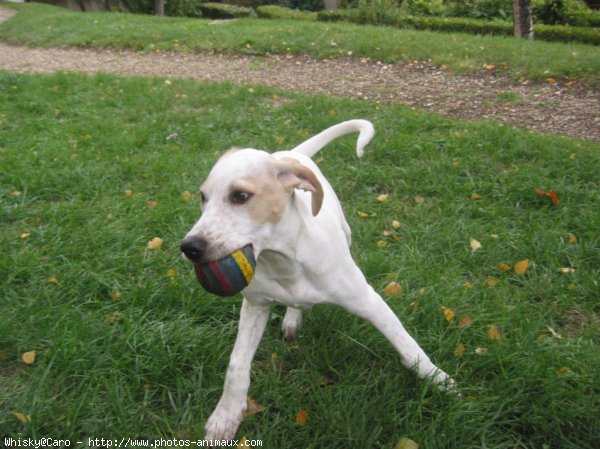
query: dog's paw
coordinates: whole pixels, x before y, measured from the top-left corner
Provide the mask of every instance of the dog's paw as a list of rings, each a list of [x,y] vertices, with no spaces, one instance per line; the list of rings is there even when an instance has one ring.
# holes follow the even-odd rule
[[[300,310],[288,307],[285,314],[282,324],[282,336],[285,341],[290,341],[294,340],[297,334],[300,329],[302,322],[302,313]]]
[[[204,439],[208,441],[211,440],[231,440],[234,438],[242,419],[242,412],[235,413],[222,409],[216,409],[209,418],[205,426],[205,434]]]
[[[457,382],[446,373],[444,371],[438,370],[432,377],[433,382],[437,384],[438,387],[441,391],[461,397],[462,396],[458,388]]]

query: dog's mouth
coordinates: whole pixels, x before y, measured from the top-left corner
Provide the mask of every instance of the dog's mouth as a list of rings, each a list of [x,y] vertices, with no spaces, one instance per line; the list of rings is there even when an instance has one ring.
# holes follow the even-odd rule
[[[201,285],[209,292],[224,297],[232,296],[244,289],[250,283],[253,278],[255,273],[256,261],[252,244],[248,244],[242,248],[235,251],[229,255],[207,263],[198,264],[194,264],[196,275]]]

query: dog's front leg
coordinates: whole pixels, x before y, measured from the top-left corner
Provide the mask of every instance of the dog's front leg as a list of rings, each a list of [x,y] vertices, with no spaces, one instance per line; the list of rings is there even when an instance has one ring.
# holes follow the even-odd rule
[[[247,393],[250,383],[250,374],[252,361],[268,320],[270,308],[252,305],[244,298],[242,305],[237,337],[231,356],[225,379],[224,390],[217,406],[208,420],[205,429],[205,440],[231,440],[235,435],[243,417],[247,401]]]

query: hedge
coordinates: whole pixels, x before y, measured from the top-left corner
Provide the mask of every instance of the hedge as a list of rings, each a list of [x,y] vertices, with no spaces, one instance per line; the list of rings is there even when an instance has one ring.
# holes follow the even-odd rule
[[[203,17],[218,19],[227,19],[248,17],[254,14],[254,10],[251,8],[219,3],[209,3],[201,3],[199,7]]]
[[[274,19],[303,20],[317,20],[317,13],[315,12],[304,11],[291,9],[275,5],[261,5],[256,10],[257,15],[259,18]]]
[[[425,30],[449,32],[460,32],[474,34],[484,34],[513,36],[513,24],[509,22],[450,17],[416,16],[392,15],[383,18],[379,17],[376,21],[354,9],[343,10],[320,11],[317,15],[317,20],[322,21],[345,21],[362,24],[387,25],[403,28],[411,28],[421,30]],[[588,27],[573,27],[569,26],[534,24],[534,30],[535,38],[540,40],[553,41],[567,41],[595,45],[600,45],[600,29]]]

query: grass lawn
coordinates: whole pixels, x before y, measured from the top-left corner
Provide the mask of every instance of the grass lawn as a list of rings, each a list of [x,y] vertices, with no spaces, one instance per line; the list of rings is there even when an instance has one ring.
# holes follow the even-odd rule
[[[468,73],[480,71],[484,65],[495,65],[498,71],[504,72],[513,77],[541,81],[551,78],[574,78],[596,86],[600,81],[600,47],[588,45],[540,42],[530,42],[513,38],[468,35],[459,33],[440,33],[338,23],[252,19],[216,24],[204,19],[169,18],[115,13],[94,13],[84,14],[40,4],[13,5],[19,12],[16,17],[0,25],[0,41],[37,46],[75,46],[141,50],[146,51],[168,50],[173,51],[216,51],[262,55],[269,53],[302,53],[320,58],[341,57],[369,58],[387,62],[418,60],[428,60],[455,73]]]
[[[43,438],[201,438],[203,424],[218,400],[235,333],[241,298],[219,299],[203,292],[179,252],[180,240],[199,215],[197,188],[218,155],[233,144],[274,150],[288,148],[338,121],[359,117],[372,120],[378,131],[363,161],[354,157],[354,136],[339,140],[319,153],[320,166],[338,192],[353,230],[353,254],[373,286],[381,292],[392,279],[402,285],[402,294],[387,300],[435,362],[457,379],[465,399],[446,396],[402,367],[390,344],[370,325],[333,307],[319,306],[308,312],[298,342],[286,345],[278,336],[283,310],[276,308],[253,365],[250,396],[267,409],[245,419],[237,435],[262,440],[267,448],[392,448],[401,437],[412,438],[424,448],[596,448],[600,443],[599,277],[600,263],[600,151],[596,144],[556,137],[546,137],[490,123],[463,123],[397,106],[285,93],[266,88],[169,80],[57,74],[28,76],[0,72],[0,419],[0,436]],[[560,205],[535,193],[535,188],[557,192]],[[309,413],[305,426],[295,423],[300,409]],[[165,242],[156,250],[146,248],[155,236]]]

